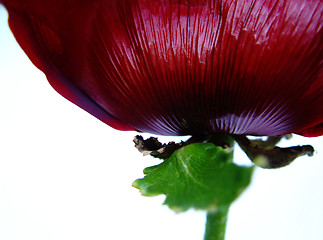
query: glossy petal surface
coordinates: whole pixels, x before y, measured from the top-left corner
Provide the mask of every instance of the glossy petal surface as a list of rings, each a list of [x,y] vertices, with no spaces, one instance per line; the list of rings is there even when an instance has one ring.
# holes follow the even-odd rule
[[[228,0],[224,1],[214,0],[98,0],[42,1],[2,0],[9,12],[10,26],[17,40],[35,65],[45,72],[50,82],[58,92],[111,126],[123,130],[135,130],[165,135],[182,135],[221,132],[257,135],[280,135],[290,133],[299,133],[309,137],[323,135],[323,78],[322,70],[323,42],[323,2],[318,0]]]

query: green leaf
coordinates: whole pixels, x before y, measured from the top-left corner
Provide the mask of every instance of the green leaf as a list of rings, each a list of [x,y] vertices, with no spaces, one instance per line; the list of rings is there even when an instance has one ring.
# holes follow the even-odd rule
[[[237,166],[232,161],[234,151],[215,146],[211,143],[194,143],[181,148],[175,151],[171,156],[161,164],[144,169],[145,178],[141,179],[137,179],[133,184],[134,187],[138,188],[143,195],[148,196],[154,196],[162,194],[166,194],[165,204],[177,212],[188,210],[190,208],[201,209],[210,211],[217,208],[230,205],[250,183],[253,168]]]

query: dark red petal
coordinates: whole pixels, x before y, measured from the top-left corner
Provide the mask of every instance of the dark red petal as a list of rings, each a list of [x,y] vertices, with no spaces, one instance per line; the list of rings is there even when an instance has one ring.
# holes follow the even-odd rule
[[[44,25],[51,29],[44,34],[42,29],[32,30],[35,35],[26,34],[22,37],[17,37],[18,41],[41,42],[47,46],[44,52],[42,45],[35,47],[28,53],[28,47],[23,47],[30,57],[40,59],[36,65],[48,64],[42,69],[54,83],[69,81],[67,88],[74,88],[85,94],[104,110],[124,123],[140,131],[168,135],[178,135],[223,132],[239,134],[266,135],[280,135],[290,133],[301,133],[323,122],[322,47],[323,2],[318,0],[233,0],[229,1],[207,0],[156,0],[62,1],[43,1],[32,0],[33,6],[28,8],[22,0],[12,0],[20,11],[31,19],[37,19],[40,26]],[[312,130],[311,135],[321,135],[320,130]],[[18,35],[25,30],[20,29],[14,32]],[[51,36],[51,31],[56,34],[57,38]],[[27,25],[21,21],[17,25]],[[60,54],[60,44],[63,50]]]
[[[88,96],[85,92],[78,88],[60,68],[59,64],[65,56],[64,44],[59,36],[55,33],[53,29],[37,18],[37,16],[31,15],[24,11],[19,9],[11,9],[9,6],[8,11],[10,13],[9,22],[10,27],[20,45],[31,60],[35,65],[46,74],[49,82],[57,92],[72,102],[90,113],[102,121],[119,130],[135,130],[135,129],[119,121],[118,119],[107,112]]]
[[[315,126],[311,128],[309,128],[297,133],[298,134],[302,135],[306,137],[313,137],[322,136],[323,134],[323,123],[320,124]]]
[[[225,1],[220,5],[199,5],[189,6],[170,1],[173,4],[163,4],[163,1],[143,1],[131,4],[126,1],[115,3],[113,14],[105,14],[111,6],[102,5],[95,15],[89,43],[89,64],[92,78],[82,83],[84,89],[90,89],[90,95],[122,120],[143,131],[169,135],[214,132],[226,132],[238,134],[277,135],[293,132],[323,120],[323,88],[319,86],[323,80],[317,76],[321,67],[322,45],[322,5],[318,1],[310,7],[306,6],[304,1]]]

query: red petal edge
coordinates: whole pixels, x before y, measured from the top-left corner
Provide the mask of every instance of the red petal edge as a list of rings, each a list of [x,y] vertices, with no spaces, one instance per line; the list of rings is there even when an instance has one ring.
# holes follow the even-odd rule
[[[323,135],[323,123],[320,124],[313,127],[302,131],[297,133],[297,134],[307,137],[318,137]]]
[[[7,8],[9,15],[9,26],[20,46],[28,56],[35,66],[45,73],[48,80],[51,85],[59,94],[97,118],[103,122],[116,129],[126,131],[132,131],[136,129],[123,123],[107,112],[95,102],[91,98],[75,85],[57,69],[51,62],[51,57],[55,59],[55,54],[59,54],[62,51],[59,37],[47,26],[29,16],[23,12],[16,11],[15,9]]]

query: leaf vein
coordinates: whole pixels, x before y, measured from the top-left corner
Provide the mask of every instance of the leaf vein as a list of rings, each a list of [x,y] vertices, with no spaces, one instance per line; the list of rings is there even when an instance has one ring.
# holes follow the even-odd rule
[[[186,172],[189,177],[195,182],[201,186],[205,188],[207,188],[207,186],[195,178],[191,172],[190,171],[188,166],[187,166],[182,158],[182,155],[180,154],[178,154],[178,158]]]

